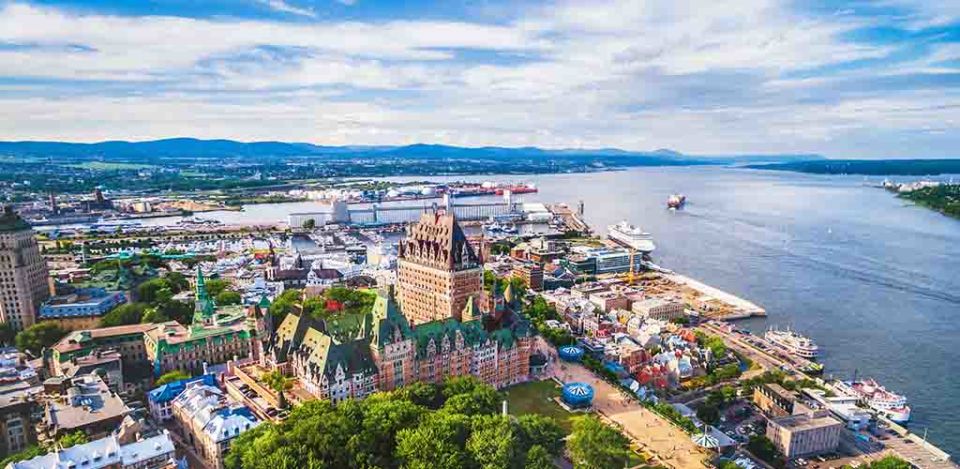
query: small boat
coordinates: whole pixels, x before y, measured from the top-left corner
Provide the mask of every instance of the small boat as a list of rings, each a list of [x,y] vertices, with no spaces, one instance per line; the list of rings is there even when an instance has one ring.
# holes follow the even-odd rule
[[[673,194],[668,197],[667,202],[667,206],[669,209],[676,210],[682,208],[685,204],[686,200],[686,196],[682,194]]]

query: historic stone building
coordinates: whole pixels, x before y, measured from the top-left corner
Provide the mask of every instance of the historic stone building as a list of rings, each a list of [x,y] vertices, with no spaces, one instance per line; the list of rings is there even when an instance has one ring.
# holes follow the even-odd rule
[[[3,206],[0,216],[0,322],[9,324],[14,330],[19,331],[32,325],[42,303],[49,297],[48,274],[45,261],[41,255],[31,226],[14,212],[12,206]]]
[[[482,309],[478,302],[482,295],[482,266],[452,216],[429,214],[408,231],[408,238],[402,242],[402,255],[396,296],[392,289],[379,289],[372,311],[366,314],[319,319],[297,312],[288,314],[264,346],[260,363],[269,368],[277,368],[297,376],[306,389],[321,398],[336,402],[364,397],[376,391],[389,391],[416,382],[438,383],[449,377],[472,375],[495,387],[500,388],[528,380],[533,338],[529,325],[517,312],[519,304],[509,287],[503,294],[487,294],[489,306]]]
[[[474,251],[453,215],[438,211],[424,214],[419,222],[408,227],[406,237],[400,244],[398,261],[397,300],[403,313],[411,323],[416,324],[451,318],[459,320],[469,298],[479,298],[483,286],[481,260]]]

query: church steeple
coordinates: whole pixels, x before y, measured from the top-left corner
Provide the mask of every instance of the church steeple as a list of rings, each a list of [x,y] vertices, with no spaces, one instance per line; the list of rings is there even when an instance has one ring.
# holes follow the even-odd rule
[[[196,301],[195,306],[195,312],[192,325],[196,326],[212,324],[215,316],[216,310],[215,302],[209,295],[206,289],[204,277],[201,269],[198,265],[197,270],[195,297]]]

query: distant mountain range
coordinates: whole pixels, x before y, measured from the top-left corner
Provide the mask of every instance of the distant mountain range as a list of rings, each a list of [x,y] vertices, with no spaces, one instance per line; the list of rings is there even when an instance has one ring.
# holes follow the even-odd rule
[[[417,144],[402,146],[324,146],[307,143],[270,141],[254,142],[242,142],[230,140],[205,140],[190,138],[172,138],[160,140],[135,142],[123,141],[107,141],[95,143],[78,143],[47,141],[28,141],[0,142],[0,155],[27,157],[60,158],[75,160],[100,159],[145,162],[155,159],[256,158],[322,157],[335,158],[436,159],[449,160],[535,160],[541,162],[545,160],[586,161],[595,160],[603,164],[621,164],[625,166],[658,165],[736,164],[771,162],[781,163],[824,159],[821,155],[809,154],[739,155],[705,156],[686,155],[667,149],[660,149],[648,152],[629,151],[613,148],[589,149],[544,149],[533,147],[462,147],[432,144]]]

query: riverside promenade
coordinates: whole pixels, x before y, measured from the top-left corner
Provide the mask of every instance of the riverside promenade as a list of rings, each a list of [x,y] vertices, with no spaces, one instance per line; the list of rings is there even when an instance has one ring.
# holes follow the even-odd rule
[[[593,409],[605,420],[615,425],[643,451],[654,456],[655,460],[650,462],[677,469],[704,469],[712,467],[704,462],[712,456],[692,442],[690,436],[668,421],[647,409],[634,400],[627,399],[621,391],[610,384],[600,379],[582,365],[572,363],[556,361],[552,367],[552,376],[564,383],[574,381],[587,383],[594,387]]]

